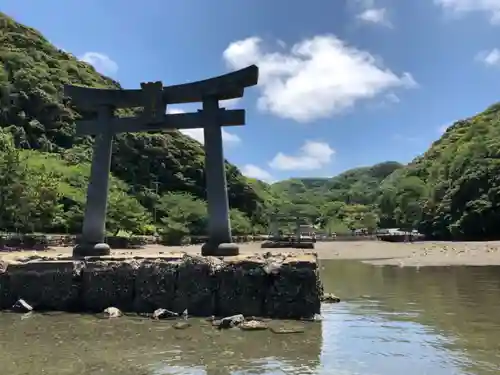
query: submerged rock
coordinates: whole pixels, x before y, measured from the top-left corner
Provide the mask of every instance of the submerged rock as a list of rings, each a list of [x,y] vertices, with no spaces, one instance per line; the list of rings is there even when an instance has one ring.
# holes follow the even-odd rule
[[[106,317],[111,318],[117,318],[122,316],[123,315],[122,311],[115,307],[108,307],[103,311]]]
[[[21,320],[29,319],[30,318],[34,316],[34,311],[30,311],[30,312],[25,313],[22,315],[21,316]]]
[[[305,331],[303,327],[295,327],[289,326],[291,327],[285,326],[281,326],[279,327],[270,327],[271,332],[275,333],[276,334],[287,334],[302,333]]]
[[[155,310],[152,317],[157,320],[174,319],[180,316],[179,315],[179,314],[175,312],[166,309],[160,308],[156,310]]]
[[[33,311],[33,307],[25,301],[22,299],[17,300],[12,307],[12,310],[16,312],[23,313],[27,313]]]
[[[325,293],[321,298],[321,302],[326,303],[338,303],[340,302],[340,298],[330,293]]]
[[[265,322],[256,320],[248,320],[250,321],[245,321],[239,324],[239,328],[242,330],[247,331],[251,331],[264,330],[268,329],[268,325]]]
[[[180,330],[185,329],[191,327],[191,324],[189,322],[185,321],[179,321],[181,322],[176,322],[173,326],[174,329],[178,329]]]

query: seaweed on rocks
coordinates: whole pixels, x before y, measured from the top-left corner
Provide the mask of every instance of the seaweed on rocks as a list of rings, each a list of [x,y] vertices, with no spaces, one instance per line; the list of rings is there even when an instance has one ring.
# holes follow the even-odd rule
[[[323,291],[317,268],[317,262],[304,261],[299,258],[285,258],[281,264],[276,263],[271,267],[268,268],[272,280],[271,284],[267,290],[266,305],[266,310],[268,315],[273,318],[286,319],[297,319],[310,317],[320,312],[320,301]]]
[[[236,262],[228,262],[218,269],[216,273],[217,285],[217,315],[225,316],[239,314],[247,316],[263,314],[268,280],[268,276],[263,267],[263,260],[256,257],[245,260]]]
[[[102,311],[109,306],[114,306],[123,311],[133,311],[135,291],[134,286],[139,262],[135,261],[126,262],[108,261],[87,262],[82,274],[82,303],[85,310],[96,312]]]
[[[159,309],[179,314],[197,316],[230,316],[237,315],[295,319],[312,317],[319,312],[323,290],[320,281],[315,257],[305,254],[287,254],[245,255],[229,258],[205,257],[182,254],[162,255],[157,258],[133,258],[128,254],[121,257],[105,258],[87,258],[83,260],[73,260],[61,257],[49,258],[37,256],[30,256],[15,260],[8,264],[0,262],[0,309],[9,309],[17,299],[25,299],[37,310],[79,311],[100,312],[111,305],[122,311],[151,314]]]
[[[12,299],[9,293],[9,280],[10,278],[8,274],[5,270],[0,269],[0,309],[6,309],[13,305],[14,299]]]
[[[134,307],[137,312],[149,312],[154,311],[160,308],[171,310],[173,307],[173,301],[175,296],[178,262],[159,260],[153,261],[144,261],[138,269],[135,281],[135,292]]]
[[[215,282],[214,271],[220,264],[217,258],[207,257],[190,256],[186,255],[182,259],[177,269],[177,275],[175,296],[173,302],[173,306],[172,310],[176,312],[181,312],[187,309],[193,316],[208,316],[212,315],[215,309]]]
[[[74,283],[75,264],[71,261],[62,261],[58,262],[33,262],[22,264],[10,264],[8,267],[8,281],[9,285],[8,290],[8,302],[22,298],[30,303],[36,310],[50,310],[69,311],[78,303],[79,291],[78,285]]]

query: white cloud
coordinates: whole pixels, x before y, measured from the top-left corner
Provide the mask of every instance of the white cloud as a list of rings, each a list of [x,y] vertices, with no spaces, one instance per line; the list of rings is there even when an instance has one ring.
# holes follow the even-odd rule
[[[434,0],[435,4],[452,13],[458,15],[462,15],[466,13],[476,12],[480,12],[488,14],[490,18],[491,23],[496,24],[500,24],[500,0]]]
[[[399,103],[401,101],[399,97],[395,94],[393,93],[389,93],[384,97],[390,102],[395,103]]]
[[[327,143],[307,140],[296,155],[289,155],[279,152],[268,165],[273,169],[284,170],[314,170],[322,168],[331,162],[331,159],[335,152]]]
[[[476,60],[488,66],[499,66],[500,68],[500,50],[496,48],[495,48],[490,51],[483,51],[479,53],[476,57]]]
[[[242,170],[242,174],[248,177],[269,182],[273,179],[270,173],[263,169],[255,165],[251,164],[247,164],[243,166]]]
[[[306,122],[328,117],[352,107],[359,100],[372,98],[391,89],[416,87],[417,85],[410,73],[404,73],[399,76],[381,65],[380,61],[369,53],[348,45],[333,35],[320,35],[293,45],[288,52],[268,52],[263,49],[261,38],[253,37],[231,43],[222,54],[230,69],[240,69],[251,64],[257,64],[259,68],[259,85],[261,94],[257,104],[259,108],[281,117]]]
[[[392,24],[389,19],[387,10],[384,8],[370,8],[364,10],[355,17],[362,22],[384,26],[392,28]]]
[[[180,132],[196,140],[202,144],[204,144],[204,133],[203,128],[197,128],[193,129],[180,129]],[[223,142],[227,145],[233,145],[237,144],[241,142],[241,138],[234,134],[228,132],[222,127],[222,136]],[[185,111],[181,109],[173,107],[174,108],[167,108],[167,113],[170,114],[185,113]]]
[[[366,24],[376,25],[385,27],[392,28],[393,26],[389,18],[389,13],[387,9],[383,7],[377,6],[378,1],[372,0],[350,0],[348,3],[348,7],[352,9],[356,14],[356,19]]]
[[[87,52],[79,57],[80,60],[90,64],[100,73],[106,75],[112,76],[116,74],[118,70],[118,64],[114,61],[108,56],[102,53],[96,52]]]

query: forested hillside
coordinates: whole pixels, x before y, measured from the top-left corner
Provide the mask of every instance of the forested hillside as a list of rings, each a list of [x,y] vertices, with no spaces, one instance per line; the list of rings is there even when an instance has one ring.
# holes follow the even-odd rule
[[[417,158],[398,174],[385,182],[382,188],[382,196],[379,203],[382,216],[406,225],[419,227],[421,231],[433,237],[443,239],[460,239],[481,240],[500,239],[500,104],[495,104],[483,112],[468,119],[456,122],[422,156]]]
[[[274,184],[272,188],[277,194],[285,198],[284,210],[311,216],[328,228],[346,231],[363,227],[397,227],[407,229],[416,229],[433,239],[477,240],[500,239],[500,104],[496,104],[476,116],[457,122],[448,128],[441,138],[432,144],[429,150],[406,166],[393,162],[384,163],[371,167],[351,170],[331,179],[292,179]]]
[[[0,122],[2,146],[0,150],[0,211],[1,217],[0,230],[39,231],[51,232],[63,230],[73,232],[80,228],[92,140],[87,137],[74,137],[74,123],[79,115],[68,104],[62,93],[63,84],[120,89],[120,84],[96,72],[92,66],[80,61],[72,55],[54,47],[36,30],[18,23],[0,12]],[[137,233],[151,232],[155,226],[176,228],[181,232],[203,232],[206,219],[204,169],[204,153],[202,144],[176,131],[159,133],[121,134],[115,138],[111,171],[113,175],[110,202],[110,231],[121,229]],[[235,227],[247,232],[263,224],[264,200],[235,166],[226,163],[229,195]],[[12,195],[15,191],[33,195],[24,200],[19,194]],[[44,190],[47,196],[37,198],[36,193]]]
[[[304,217],[309,217],[319,225],[330,231],[339,232],[349,232],[354,229],[365,228],[372,230],[378,226],[379,220],[379,214],[377,204],[377,200],[381,193],[380,188],[382,182],[395,171],[401,169],[404,165],[391,161],[370,166],[352,169],[332,178],[323,178],[291,179],[272,184],[272,190],[276,196],[280,198],[280,213],[291,216],[296,215]]]

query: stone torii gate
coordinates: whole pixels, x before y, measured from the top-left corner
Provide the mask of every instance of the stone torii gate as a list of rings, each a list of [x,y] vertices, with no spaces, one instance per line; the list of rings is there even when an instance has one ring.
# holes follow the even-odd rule
[[[112,139],[115,134],[121,132],[147,132],[168,129],[185,129],[204,128],[205,168],[209,221],[209,238],[202,248],[202,255],[236,255],[240,252],[238,246],[232,242],[222,137],[222,126],[245,125],[245,111],[241,109],[235,110],[227,110],[219,107],[219,100],[242,98],[245,88],[256,85],[258,81],[258,67],[253,65],[241,70],[217,77],[192,83],[163,87],[161,82],[141,83],[141,89],[124,90],[102,89],[65,85],[64,90],[65,96],[70,97],[73,105],[80,111],[89,116],[76,123],[76,135],[95,135],[93,155],[90,178],[88,186],[81,241],[73,250],[73,257],[110,255],[110,247],[105,242],[105,228],[108,194],[108,186],[112,148]],[[202,102],[204,108],[196,113],[166,114],[167,104]],[[118,118],[113,116],[116,108],[133,108],[144,107],[143,113],[137,117]]]

